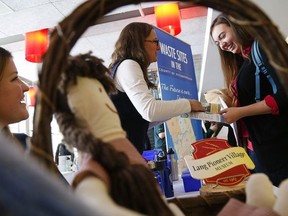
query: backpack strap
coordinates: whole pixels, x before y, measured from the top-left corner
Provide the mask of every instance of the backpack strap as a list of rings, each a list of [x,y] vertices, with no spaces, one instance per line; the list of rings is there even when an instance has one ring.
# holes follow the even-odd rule
[[[252,50],[251,54],[253,62],[256,67],[255,78],[255,98],[256,102],[259,102],[260,100],[260,75],[259,77],[260,72],[264,74],[266,76],[270,83],[274,94],[277,92],[277,87],[273,79],[269,73],[268,72],[265,66],[260,53],[259,50],[259,45],[258,41],[255,40],[252,46]]]

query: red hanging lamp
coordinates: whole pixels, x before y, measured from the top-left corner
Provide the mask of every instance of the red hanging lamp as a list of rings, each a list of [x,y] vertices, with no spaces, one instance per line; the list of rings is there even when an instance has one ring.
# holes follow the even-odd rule
[[[25,55],[25,59],[30,62],[37,63],[41,62],[43,54],[46,52],[49,44],[49,29],[47,28],[45,29],[29,32],[27,32],[25,36],[25,50],[26,48]]]
[[[156,26],[160,28],[174,36],[180,33],[181,32],[180,15],[179,7],[177,2],[173,3],[171,3],[159,5],[160,6],[155,6],[154,9],[156,20]]]

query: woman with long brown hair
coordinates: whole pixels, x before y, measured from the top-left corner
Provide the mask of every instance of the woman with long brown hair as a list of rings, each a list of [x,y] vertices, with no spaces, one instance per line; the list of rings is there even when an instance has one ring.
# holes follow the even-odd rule
[[[149,81],[147,70],[150,64],[157,61],[157,53],[160,49],[160,44],[153,26],[147,23],[133,22],[124,27],[115,45],[115,49],[112,55],[112,62],[109,67],[114,82],[117,89],[117,94],[112,94],[111,98],[115,105],[119,113],[122,127],[127,132],[127,136],[141,154],[145,148],[147,130],[151,125],[155,126],[155,122],[160,123],[182,114],[194,111],[205,111],[200,102],[196,100],[187,99],[183,98],[175,100],[159,100],[155,99],[150,89],[156,86]]]
[[[257,48],[253,48],[258,43],[247,32],[243,26],[231,21],[229,17],[224,14],[220,14],[214,21],[211,26],[211,35],[218,48],[220,55],[225,79],[227,87],[231,90],[236,102],[234,107],[230,107],[221,111],[226,123],[231,123],[241,119],[247,129],[249,138],[253,145],[253,149],[259,162],[261,167],[261,171],[268,175],[273,184],[277,187],[284,179],[288,178],[288,160],[286,153],[288,150],[288,138],[285,136],[288,132],[287,122],[288,116],[288,97],[282,85],[279,80],[275,70],[271,65],[267,56],[260,46]],[[261,73],[256,78],[256,64],[252,59],[252,55],[257,50],[262,59],[262,63],[267,71],[265,74]],[[274,84],[270,83],[272,78]],[[257,93],[259,91],[259,99]]]

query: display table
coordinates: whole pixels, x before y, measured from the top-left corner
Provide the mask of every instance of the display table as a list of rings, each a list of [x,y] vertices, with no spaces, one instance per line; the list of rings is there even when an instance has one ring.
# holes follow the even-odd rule
[[[245,195],[244,191],[240,190],[231,191],[227,192],[219,193],[204,193],[205,195],[201,194],[204,192],[197,191],[185,192],[182,178],[179,178],[179,180],[173,182],[174,193],[174,197],[167,198],[167,202],[176,204],[181,210],[185,216],[194,216],[217,215],[219,212],[229,200],[232,197],[245,203]],[[203,188],[199,189],[203,191]]]

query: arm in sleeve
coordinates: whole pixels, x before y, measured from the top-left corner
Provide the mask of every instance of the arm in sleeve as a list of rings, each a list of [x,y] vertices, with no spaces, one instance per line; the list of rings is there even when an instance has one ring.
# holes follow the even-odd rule
[[[164,121],[171,118],[191,111],[191,107],[189,101],[186,99],[182,99],[166,101],[156,100],[149,89],[144,79],[143,73],[139,64],[132,60],[125,60],[118,67],[115,79],[116,86],[126,93],[134,106],[144,119],[151,122],[158,121]]]
[[[270,96],[274,98],[273,99],[270,98],[266,96],[265,101],[268,107],[269,106],[272,110],[272,114],[277,115],[277,113],[282,114],[283,112],[286,113],[288,112],[288,95],[287,95],[283,86],[281,83],[275,70],[271,65],[269,62],[268,58],[264,51],[261,47],[259,47],[260,53],[263,59],[263,61],[268,72],[271,76],[277,87],[277,91],[274,95],[272,92],[272,89]]]

